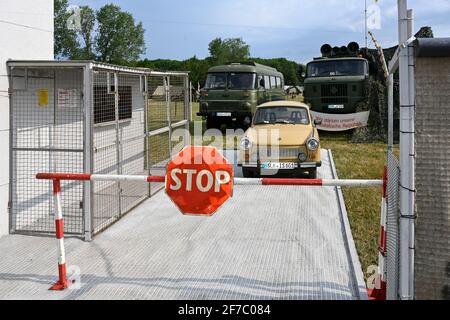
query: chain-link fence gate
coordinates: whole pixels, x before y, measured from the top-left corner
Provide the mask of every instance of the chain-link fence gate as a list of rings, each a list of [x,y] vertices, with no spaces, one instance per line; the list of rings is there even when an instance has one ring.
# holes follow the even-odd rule
[[[11,105],[10,228],[11,233],[46,234],[54,232],[53,215],[55,211],[51,199],[51,184],[34,179],[37,172],[54,172],[140,175],[163,171],[171,154],[187,143],[187,136],[171,143],[173,131],[179,128],[189,129],[190,106],[187,73],[163,73],[142,69],[136,69],[89,62],[49,62],[11,61],[9,65],[10,71]],[[137,182],[92,182],[87,184],[79,183],[64,183],[62,194],[66,233],[90,239],[92,235],[106,228],[159,189],[160,187]]]
[[[399,201],[398,197],[399,185],[399,163],[392,151],[388,151],[387,164],[388,173],[387,178],[387,194],[386,233],[387,254],[386,259],[386,296],[388,300],[398,300],[399,266],[399,216]]]
[[[150,175],[159,175],[164,174],[166,166],[171,155],[178,153],[189,141],[189,134],[190,102],[189,81],[187,75],[180,73],[159,73],[153,72],[148,78],[148,96],[147,113],[149,129],[147,147],[149,151],[149,159]],[[153,184],[150,191],[152,194],[163,188],[163,184]]]

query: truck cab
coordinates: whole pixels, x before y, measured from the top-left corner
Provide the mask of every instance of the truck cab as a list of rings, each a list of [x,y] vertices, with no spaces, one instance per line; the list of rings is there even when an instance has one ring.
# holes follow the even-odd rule
[[[207,128],[221,128],[222,124],[233,124],[242,125],[247,128],[251,123],[257,105],[270,101],[280,100],[284,100],[284,76],[274,68],[250,62],[248,63],[233,63],[226,65],[213,67],[209,69],[205,85],[201,92],[199,101],[200,105],[198,116],[202,116],[207,121]]]
[[[314,112],[332,114],[348,114],[355,113],[362,110],[366,104],[370,85],[369,68],[368,61],[358,54],[359,47],[356,43],[352,43],[347,47],[338,47],[332,48],[328,45],[324,45],[321,50],[324,57],[315,59],[307,64],[307,70],[304,82],[304,95],[305,101]]]

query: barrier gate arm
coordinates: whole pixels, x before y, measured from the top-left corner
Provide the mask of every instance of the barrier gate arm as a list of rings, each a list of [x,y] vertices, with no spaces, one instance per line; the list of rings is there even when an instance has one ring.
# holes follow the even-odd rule
[[[165,183],[166,176],[124,175],[79,174],[60,173],[38,173],[35,179],[42,180],[49,180],[53,181],[53,192],[56,211],[55,216],[55,224],[58,255],[58,281],[48,290],[64,290],[68,288],[70,284],[67,278],[67,271],[64,242],[64,224],[61,199],[61,181],[131,181],[153,183]],[[251,179],[245,178],[233,178],[233,185],[258,185],[267,186],[274,185],[297,186],[334,187],[370,187],[385,186],[385,179],[375,180],[350,180],[328,179],[295,179],[273,178],[255,178]]]
[[[349,187],[372,187],[383,186],[384,182],[382,179],[377,180],[333,179],[302,179],[280,178],[233,178],[233,185],[275,185],[298,186]],[[77,174],[55,173],[37,173],[36,178],[40,180],[78,181],[129,181],[155,183],[165,183],[165,176],[124,175],[112,175],[90,174]]]

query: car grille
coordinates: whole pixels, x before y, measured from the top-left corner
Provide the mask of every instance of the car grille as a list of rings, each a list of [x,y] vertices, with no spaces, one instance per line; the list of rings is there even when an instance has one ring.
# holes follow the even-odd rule
[[[345,84],[323,84],[325,85],[321,85],[321,91],[322,103],[331,104],[340,104],[347,103],[348,101],[348,86]]]
[[[300,150],[295,148],[296,149],[288,148],[280,148],[279,151],[280,158],[290,158],[292,157],[297,158],[299,154]]]
[[[266,149],[260,149],[260,157],[263,158],[274,158],[274,159],[278,157],[279,158],[297,158],[299,154],[302,150],[301,150],[297,148],[279,148],[278,150],[275,148],[271,149],[270,147]]]

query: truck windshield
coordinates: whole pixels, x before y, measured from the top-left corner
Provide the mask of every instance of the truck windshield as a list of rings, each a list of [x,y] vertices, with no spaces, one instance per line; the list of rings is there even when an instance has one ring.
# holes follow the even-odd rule
[[[275,107],[261,108],[256,111],[254,123],[255,125],[266,124],[299,124],[308,125],[310,122],[307,109],[299,107],[286,107],[281,106]]]
[[[366,75],[368,70],[367,69],[367,63],[362,60],[336,60],[334,61],[322,61],[312,62],[308,64],[307,73],[307,77],[319,77],[342,76]]]
[[[205,89],[220,89],[241,90],[248,90],[255,89],[256,75],[255,73],[208,73],[206,81]]]

